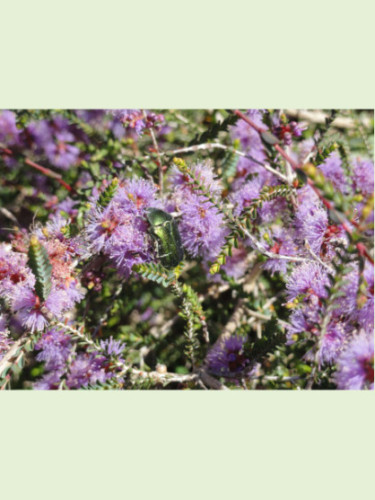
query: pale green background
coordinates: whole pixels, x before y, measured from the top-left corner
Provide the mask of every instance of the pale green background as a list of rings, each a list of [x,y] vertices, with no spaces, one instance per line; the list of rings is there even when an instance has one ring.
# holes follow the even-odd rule
[[[188,392],[83,392],[43,393],[20,392],[0,394],[0,496],[7,499],[188,499],[294,499],[359,498],[371,495],[374,469],[374,393],[346,392],[232,392],[228,393]],[[345,2],[333,1],[236,1],[224,2],[203,0],[130,2],[120,1],[20,1],[1,4],[0,48],[1,52],[0,107],[64,107],[310,107],[374,108],[374,84],[372,44],[374,11],[368,1]]]

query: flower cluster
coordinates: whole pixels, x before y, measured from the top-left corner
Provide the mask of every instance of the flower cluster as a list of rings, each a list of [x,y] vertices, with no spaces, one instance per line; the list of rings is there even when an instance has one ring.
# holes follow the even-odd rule
[[[63,218],[57,216],[48,223],[45,228],[37,230],[35,233],[46,250],[52,267],[51,291],[43,303],[35,290],[35,277],[28,264],[27,250],[29,241],[17,242],[18,247],[17,251],[8,244],[1,244],[0,249],[0,296],[4,299],[19,322],[32,332],[43,330],[48,323],[50,317],[59,318],[65,313],[73,308],[75,303],[83,299],[83,294],[73,268],[73,259],[79,255],[79,245],[76,239],[66,238],[61,231],[66,222]]]
[[[220,183],[215,177],[212,167],[209,163],[199,163],[191,167],[190,174],[183,174],[175,166],[172,171],[170,178],[174,191],[173,202],[175,211],[182,214],[179,223],[179,227],[183,244],[185,248],[192,257],[202,257],[206,262],[215,258],[224,242],[225,236],[228,232],[225,227],[223,213],[219,211],[215,204],[208,200],[199,190],[195,189],[191,179],[196,179],[212,195],[215,200],[219,201],[221,192],[223,188]]]
[[[116,370],[112,368],[113,361],[124,362],[122,355],[125,345],[119,341],[115,341],[111,338],[105,341],[100,341],[100,350],[95,352],[76,352],[70,335],[59,329],[53,328],[44,333],[36,345],[36,349],[38,353],[36,357],[37,361],[44,362],[45,375],[34,385],[35,389],[57,389],[64,385],[67,389],[77,389],[98,383],[103,383],[111,379],[116,376]]]
[[[249,360],[244,353],[244,346],[247,340],[245,337],[237,336],[233,336],[218,342],[211,350],[208,354],[206,360],[209,370],[214,374],[228,377],[237,375],[240,373],[244,374],[245,370],[248,369],[249,364]]]
[[[164,118],[162,114],[157,114],[150,111],[144,111],[139,109],[129,110],[123,109],[125,110],[113,110],[109,112],[113,115],[115,121],[112,127],[116,129],[118,134],[121,134],[120,130],[116,123],[121,123],[126,132],[132,133],[134,132],[137,136],[141,134],[146,130],[152,128],[158,130],[164,121]]]
[[[96,253],[102,252],[114,262],[119,271],[126,276],[130,275],[133,265],[151,261],[153,256],[153,247],[149,236],[146,216],[148,208],[160,206],[160,202],[156,198],[157,187],[150,182],[142,179],[132,179],[120,183],[116,193],[107,206],[103,208],[98,204],[96,199],[92,199],[92,206],[87,217],[89,221],[86,227],[86,232],[91,252]]]

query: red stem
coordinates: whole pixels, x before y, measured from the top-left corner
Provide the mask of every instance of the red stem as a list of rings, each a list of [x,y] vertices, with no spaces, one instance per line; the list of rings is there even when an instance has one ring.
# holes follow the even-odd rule
[[[34,162],[26,157],[24,157],[24,162],[29,166],[37,170],[48,177],[56,179],[60,184],[62,186],[70,192],[74,192],[74,189],[63,180],[61,175],[53,171]],[[14,152],[7,148],[0,147],[0,152],[6,155],[10,156],[14,156]]]

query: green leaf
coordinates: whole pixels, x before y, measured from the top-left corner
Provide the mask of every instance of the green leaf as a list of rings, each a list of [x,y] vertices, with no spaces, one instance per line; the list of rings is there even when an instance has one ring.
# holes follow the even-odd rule
[[[34,234],[30,239],[28,255],[28,264],[32,271],[36,279],[35,286],[35,292],[41,301],[44,302],[47,298],[51,290],[51,279],[52,267],[46,250],[39,241],[37,237]]]

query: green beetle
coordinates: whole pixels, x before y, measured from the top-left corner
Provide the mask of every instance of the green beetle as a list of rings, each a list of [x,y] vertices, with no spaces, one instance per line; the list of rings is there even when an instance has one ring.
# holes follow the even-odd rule
[[[166,268],[170,269],[176,267],[183,259],[184,253],[179,232],[174,218],[168,213],[156,208],[150,208],[147,212],[147,219],[150,225],[150,233],[156,244],[156,249],[158,257]]]

